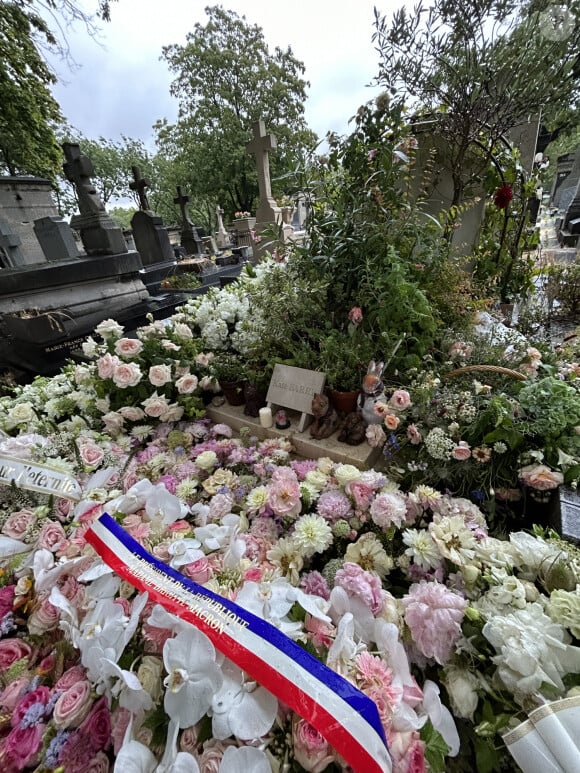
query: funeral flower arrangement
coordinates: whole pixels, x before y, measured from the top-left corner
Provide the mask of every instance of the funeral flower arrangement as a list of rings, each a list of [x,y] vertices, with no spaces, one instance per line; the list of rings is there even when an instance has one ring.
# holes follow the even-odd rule
[[[229,427],[202,421],[158,424],[148,442],[135,447],[135,437],[119,432],[116,437],[78,426],[57,434],[21,434],[1,440],[0,454],[26,465],[46,464],[77,480],[83,492],[79,502],[3,484],[0,508],[0,684],[0,759],[6,771],[217,771],[346,770],[346,763],[304,717],[298,716],[220,653],[203,633],[170,613],[112,573],[86,540],[90,527],[101,514],[109,511],[127,534],[171,568],[269,622],[371,698],[377,706],[395,771],[500,769],[506,753],[498,735],[539,702],[563,696],[580,684],[578,551],[549,535],[514,533],[505,541],[489,536],[484,516],[469,500],[446,496],[423,484],[405,494],[381,472],[320,460],[294,460],[289,442],[282,440],[257,441],[244,431],[236,440]]]

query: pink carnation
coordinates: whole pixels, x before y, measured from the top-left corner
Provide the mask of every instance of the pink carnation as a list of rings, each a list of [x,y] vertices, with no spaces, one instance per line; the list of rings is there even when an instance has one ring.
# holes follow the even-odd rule
[[[455,645],[461,633],[461,625],[467,603],[465,599],[449,590],[444,585],[434,582],[422,582],[411,586],[409,592],[403,599],[405,610],[405,620],[410,630],[413,641],[421,653],[428,658],[433,658],[441,665],[445,665],[451,656]]]
[[[407,506],[403,496],[393,492],[388,492],[377,495],[371,506],[370,511],[373,522],[380,527],[385,529],[393,525],[400,527],[406,519],[407,511]]]
[[[381,612],[384,604],[381,582],[378,576],[361,568],[358,564],[346,562],[342,568],[337,571],[334,584],[336,586],[341,587],[350,595],[359,598],[371,611],[375,616]]]

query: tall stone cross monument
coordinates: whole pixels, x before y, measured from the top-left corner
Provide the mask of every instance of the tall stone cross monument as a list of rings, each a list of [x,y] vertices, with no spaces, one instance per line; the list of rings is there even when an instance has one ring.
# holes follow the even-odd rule
[[[151,210],[146,193],[146,189],[150,187],[149,179],[141,177],[140,167],[134,165],[131,167],[134,180],[129,183],[129,187],[132,191],[136,192],[139,200],[139,208],[144,211],[149,211]]]
[[[182,220],[181,233],[181,244],[186,250],[188,255],[204,255],[204,250],[203,243],[197,229],[191,220],[187,208],[187,204],[191,198],[182,192],[181,186],[177,186],[177,197],[174,198],[174,204],[179,206]]]
[[[245,147],[248,153],[255,155],[257,169],[259,192],[259,203],[256,213],[256,231],[259,232],[261,226],[271,223],[279,223],[281,219],[281,211],[272,196],[269,163],[269,153],[277,149],[276,137],[271,134],[267,135],[264,121],[260,120],[253,125],[253,140]]]

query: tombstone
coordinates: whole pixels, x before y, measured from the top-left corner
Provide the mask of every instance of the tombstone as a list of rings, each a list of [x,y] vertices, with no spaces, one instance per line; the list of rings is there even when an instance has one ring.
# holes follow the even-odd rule
[[[577,152],[558,156],[557,161],[556,175],[554,180],[550,197],[550,202],[553,207],[559,207],[562,190],[566,188],[566,181],[573,169]]]
[[[225,211],[218,205],[216,208],[217,228],[216,239],[216,243],[219,250],[227,249],[232,246],[230,236],[227,230],[225,229],[222,217]]]
[[[197,228],[196,228],[191,220],[186,206],[190,199],[190,197],[182,193],[182,187],[177,185],[177,197],[172,201],[179,206],[182,220],[181,233],[181,244],[186,250],[188,255],[204,255],[204,249],[202,240]]]
[[[279,224],[281,220],[281,211],[272,196],[269,163],[269,153],[277,149],[276,137],[272,134],[267,135],[264,121],[260,120],[253,125],[253,140],[246,147],[247,152],[255,156],[257,169],[259,193],[259,203],[256,213],[256,233],[259,235],[264,226],[270,224]],[[260,257],[264,250],[258,242],[254,247],[254,255]]]
[[[93,185],[91,177],[94,173],[94,168],[90,159],[80,152],[80,145],[73,143],[64,143],[62,147],[66,158],[66,162],[63,167],[66,178],[75,185],[80,213],[71,219],[71,227],[79,231],[87,255],[110,255],[126,253],[128,251],[121,229],[116,226],[108,214]]]
[[[52,183],[48,180],[32,176],[24,175],[0,177],[0,217],[12,234],[17,236],[20,240],[20,251],[23,262],[17,265],[25,265],[42,264],[47,261],[39,243],[33,227],[34,222],[38,219],[46,217],[58,217],[59,213],[52,196]]]
[[[69,225],[61,217],[47,217],[34,220],[34,231],[36,235],[47,261],[58,261],[77,258],[79,257],[79,253],[72,230]]]
[[[22,242],[19,236],[13,232],[11,227],[4,221],[0,219],[0,266],[3,268],[11,268],[21,266],[25,264],[24,257],[20,248]]]
[[[208,236],[202,237],[202,242],[204,246],[204,251],[211,255],[215,255],[219,252],[216,241],[212,235]]]
[[[174,261],[174,254],[167,230],[164,228],[162,218],[151,211],[149,205],[145,191],[149,184],[147,180],[141,176],[138,166],[132,166],[134,181],[130,183],[130,189],[138,192],[140,209],[134,214],[131,220],[131,225],[135,244],[145,267],[161,262]]]

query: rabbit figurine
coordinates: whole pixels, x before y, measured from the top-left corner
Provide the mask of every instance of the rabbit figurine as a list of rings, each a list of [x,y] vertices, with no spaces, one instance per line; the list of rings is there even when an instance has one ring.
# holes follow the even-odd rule
[[[362,387],[362,391],[358,399],[358,407],[366,424],[379,424],[384,420],[373,411],[374,404],[378,401],[386,401],[386,397],[384,389],[384,385],[381,378],[384,368],[384,362],[375,363],[372,359],[368,366],[367,373],[363,378]]]

